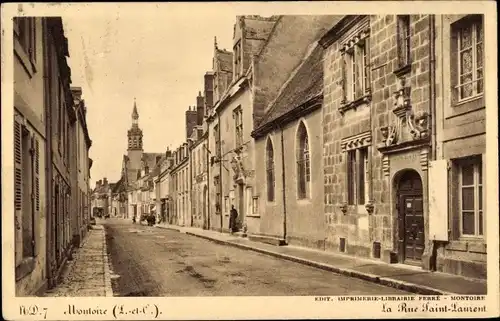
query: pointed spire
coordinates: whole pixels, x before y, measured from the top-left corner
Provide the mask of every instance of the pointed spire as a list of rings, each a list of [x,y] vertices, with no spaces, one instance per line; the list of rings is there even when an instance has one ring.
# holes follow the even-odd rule
[[[215,49],[218,49],[217,40],[216,36],[214,36],[214,45]]]
[[[136,100],[135,96],[134,99],[134,104],[132,116],[133,119],[138,119],[139,117],[137,109]]]

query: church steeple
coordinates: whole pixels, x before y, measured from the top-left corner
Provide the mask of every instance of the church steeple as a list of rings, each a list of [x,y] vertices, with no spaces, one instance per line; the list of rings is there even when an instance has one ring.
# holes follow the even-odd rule
[[[139,115],[137,109],[136,99],[134,97],[134,103],[132,115],[132,125],[131,129],[128,130],[128,150],[142,150],[142,135],[143,137],[142,130],[139,128],[138,123]]]
[[[134,97],[134,103],[132,115],[132,123],[133,127],[138,127],[138,123],[139,115],[137,109],[136,100]]]

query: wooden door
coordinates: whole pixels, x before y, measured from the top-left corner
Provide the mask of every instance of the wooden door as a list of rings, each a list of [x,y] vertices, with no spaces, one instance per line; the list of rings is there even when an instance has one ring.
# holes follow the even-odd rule
[[[398,219],[399,223],[398,233],[399,237],[399,258],[400,262],[404,263],[420,265],[421,260],[425,245],[423,206],[423,198],[422,183],[419,174],[414,171],[409,171],[403,174],[399,182],[397,196]]]
[[[424,250],[424,230],[423,207],[423,200],[421,195],[402,195],[400,198],[401,201],[400,206],[400,210],[402,217],[402,227],[403,233],[402,237],[404,241],[404,262],[409,263],[420,261]]]

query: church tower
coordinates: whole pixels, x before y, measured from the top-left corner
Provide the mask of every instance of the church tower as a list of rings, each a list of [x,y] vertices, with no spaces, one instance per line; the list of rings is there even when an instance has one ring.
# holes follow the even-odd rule
[[[134,103],[132,115],[132,127],[128,131],[128,147],[127,151],[128,161],[128,172],[131,177],[129,177],[129,182],[135,181],[137,171],[140,171],[143,152],[143,140],[142,142],[143,135],[142,131],[139,127],[138,122],[139,116],[135,99],[134,97]]]

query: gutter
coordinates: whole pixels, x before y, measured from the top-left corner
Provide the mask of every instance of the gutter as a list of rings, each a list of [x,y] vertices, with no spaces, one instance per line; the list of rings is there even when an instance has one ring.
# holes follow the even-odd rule
[[[435,17],[432,13],[429,17],[429,87],[429,99],[431,118],[431,160],[436,160],[436,106],[435,83],[435,65],[436,60],[435,55]],[[431,248],[430,264],[430,268],[433,272],[437,270],[437,250],[439,245],[439,241],[433,240]],[[428,193],[428,187],[427,185],[427,195]]]
[[[52,128],[50,111],[51,113],[51,108],[45,108],[46,139],[45,146],[45,168],[46,178],[45,182],[46,192],[46,227],[46,231],[52,231],[52,191],[52,184],[46,182],[52,182],[52,138]],[[47,233],[46,236],[46,266],[45,266],[49,289],[55,286],[51,264],[53,260],[52,233]],[[43,53],[43,57],[48,57],[47,46],[48,42],[46,40],[49,29],[46,18],[42,18],[42,38],[44,39],[42,49]],[[43,71],[44,75],[44,88],[50,88],[49,83],[49,78],[46,73],[49,69],[48,59],[43,59],[44,69]],[[45,107],[50,106],[51,91],[45,91],[44,99]]]
[[[220,211],[220,230],[222,234],[223,228],[223,213],[222,208],[223,210],[222,197],[222,181],[223,172],[222,169],[222,151],[221,134],[222,128],[220,120],[220,113],[217,112],[218,120],[218,127],[219,153],[220,157],[219,162],[219,186],[221,192],[220,195],[219,203]]]

